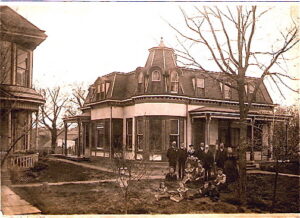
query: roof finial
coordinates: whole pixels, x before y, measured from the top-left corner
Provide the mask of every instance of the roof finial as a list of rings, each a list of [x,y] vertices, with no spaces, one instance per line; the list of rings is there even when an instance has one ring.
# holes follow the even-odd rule
[[[163,37],[161,37],[161,41],[160,42],[159,47],[165,47],[163,39]]]

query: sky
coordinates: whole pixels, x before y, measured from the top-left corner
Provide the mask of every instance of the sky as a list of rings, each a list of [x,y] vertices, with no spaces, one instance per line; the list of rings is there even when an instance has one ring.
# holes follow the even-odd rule
[[[83,82],[91,85],[98,77],[114,71],[129,72],[140,66],[144,66],[148,55],[148,49],[158,45],[162,36],[167,47],[178,48],[175,31],[169,27],[168,22],[180,28],[184,26],[182,17],[180,13],[179,6],[188,11],[195,5],[199,6],[203,4],[197,3],[93,3],[77,3],[71,2],[57,3],[24,3],[5,3],[42,30],[45,30],[48,37],[34,52],[34,81],[37,87],[47,87],[60,86],[76,82]],[[287,3],[258,4],[263,8],[273,8],[258,26],[259,32],[256,39],[256,48],[272,45],[276,39],[280,30],[286,28],[291,22],[291,13],[299,12],[299,8]],[[269,81],[265,81],[274,102],[288,105],[294,103],[297,95],[283,88],[286,100],[280,96],[274,85],[270,85]],[[286,68],[293,75],[299,77],[299,59],[288,62]],[[211,65],[206,55],[200,52],[199,57],[205,60],[206,64]],[[290,84],[295,88],[299,87],[299,82]],[[218,2],[218,6],[224,7],[228,5]],[[296,49],[291,56],[295,56],[300,49]]]

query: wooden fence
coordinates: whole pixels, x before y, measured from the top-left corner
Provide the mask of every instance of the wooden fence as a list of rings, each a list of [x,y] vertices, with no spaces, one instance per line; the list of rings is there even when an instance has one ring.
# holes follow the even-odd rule
[[[36,162],[38,162],[38,154],[30,154],[28,155],[13,155],[9,157],[8,163],[8,167],[19,168],[29,168],[33,167]]]

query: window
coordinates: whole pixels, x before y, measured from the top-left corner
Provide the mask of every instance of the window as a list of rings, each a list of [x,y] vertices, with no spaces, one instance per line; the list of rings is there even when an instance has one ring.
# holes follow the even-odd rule
[[[143,151],[144,143],[144,123],[142,118],[137,118],[136,124],[137,130],[137,150],[139,151]]]
[[[10,84],[11,82],[11,43],[3,41],[0,41],[0,79],[0,83],[3,84]]]
[[[175,119],[176,120],[170,120],[170,134],[169,138],[170,140],[169,139],[170,144],[170,146],[172,142],[175,141],[178,148],[179,146],[179,120]]]
[[[138,78],[138,91],[140,94],[143,90],[143,74],[144,73],[140,72]]]
[[[105,126],[104,122],[101,122],[96,124],[97,140],[96,147],[100,149],[103,149],[105,144]]]
[[[226,85],[224,85],[224,98],[226,99],[230,99],[231,98],[231,94],[230,87]]]
[[[17,49],[17,65],[16,80],[16,84],[20,86],[24,86],[28,87],[29,85],[29,65],[30,67],[29,60],[29,52],[25,50],[18,48]]]
[[[202,78],[197,78],[197,88],[203,88],[204,90],[204,79]]]
[[[205,96],[205,88],[204,90],[205,86],[205,82],[204,78],[196,78],[196,90],[197,96],[203,96],[201,97]]]
[[[159,71],[157,70],[156,70],[152,72],[152,81],[161,81],[161,75]]]
[[[109,90],[110,84],[110,82],[106,82],[105,85],[105,94],[107,95]]]
[[[128,118],[127,120],[126,118],[126,146],[127,150],[132,150],[132,134],[133,122],[132,118]]]
[[[104,99],[105,97],[105,83],[102,83],[101,86],[101,92],[100,93],[101,99]]]
[[[249,94],[253,94],[254,90],[255,87],[251,84],[249,84],[248,87],[249,90]]]
[[[172,71],[174,72],[171,72],[171,76],[170,79],[171,81],[171,85],[170,89],[171,87],[171,92],[174,93],[178,93],[179,86],[178,73],[176,71]]]
[[[149,123],[149,143],[150,151],[160,151],[162,148],[162,120],[157,118],[150,118]]]

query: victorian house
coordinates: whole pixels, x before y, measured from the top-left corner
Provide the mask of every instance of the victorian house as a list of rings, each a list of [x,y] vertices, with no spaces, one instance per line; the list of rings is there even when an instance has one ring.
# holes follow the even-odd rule
[[[144,67],[140,67],[129,73],[113,72],[98,78],[90,87],[81,115],[64,119],[66,126],[70,121],[79,123],[78,145],[76,149],[77,155],[87,157],[91,156],[110,157],[122,152],[126,158],[131,159],[161,161],[166,161],[166,152],[172,141],[176,142],[178,147],[182,142],[186,146],[190,144],[198,145],[202,142],[209,145],[214,149],[216,144],[223,142],[226,147],[236,148],[239,143],[239,130],[237,122],[239,116],[238,93],[215,78],[216,77],[226,80],[226,75],[179,67],[176,61],[176,56],[173,49],[165,46],[162,40],[158,46],[149,49],[149,55]],[[272,149],[271,141],[272,133],[272,121],[287,119],[283,116],[273,116],[274,105],[266,87],[262,83],[248,116],[248,122],[253,124],[248,126],[249,151],[246,158],[250,159],[250,150],[252,159],[263,160],[268,158],[268,154]],[[251,95],[254,87],[250,84],[256,79],[248,77],[249,84],[246,88],[247,93]]]
[[[44,41],[47,37],[45,33],[26,19],[7,6],[0,6],[0,47],[1,53],[0,68],[0,78],[1,82],[0,87],[0,131],[1,153],[4,154],[8,152],[18,154],[36,150],[37,137],[33,135],[34,122],[32,118],[33,113],[37,113],[39,106],[45,102],[42,96],[34,90],[32,86],[33,76],[32,65],[33,67],[33,52],[38,45]],[[26,165],[28,161],[19,161],[19,159],[14,163]]]

